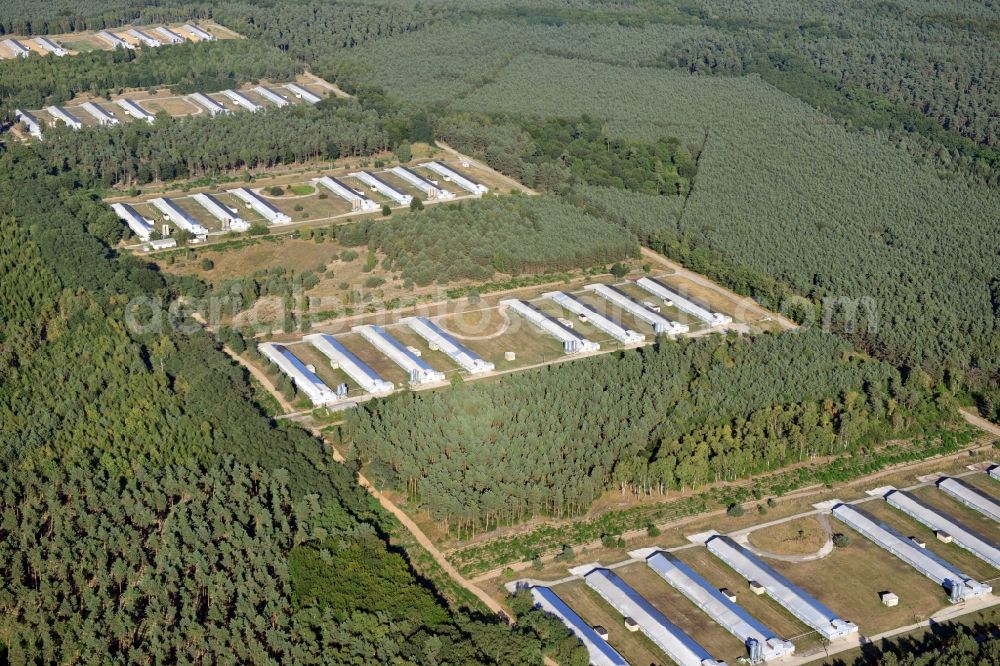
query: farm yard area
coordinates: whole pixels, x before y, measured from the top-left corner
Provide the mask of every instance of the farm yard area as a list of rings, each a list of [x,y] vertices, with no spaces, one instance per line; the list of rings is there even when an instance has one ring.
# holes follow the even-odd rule
[[[0,60],[22,57],[47,56],[59,57],[72,56],[97,50],[133,49],[141,47],[156,48],[179,43],[239,39],[240,35],[230,29],[208,20],[160,25],[155,24],[100,31],[87,31],[31,37],[16,35],[5,35],[0,43]]]
[[[738,529],[723,540],[713,531],[688,535],[685,544],[665,536],[646,540],[623,559],[606,550],[580,553],[561,566],[547,564],[542,571],[504,583],[492,581],[497,596],[527,587],[552,610],[552,594],[564,603],[556,614],[583,639],[594,663],[673,664],[697,666],[704,655],[728,663],[820,663],[871,638],[904,633],[934,617],[949,617],[994,607],[1000,600],[988,587],[1000,583],[1000,572],[954,542],[944,543],[929,529],[882,499],[886,486],[862,492],[860,484],[849,504],[916,542],[917,559],[910,563],[904,551],[888,551],[837,519],[839,508],[830,516],[831,501],[820,502],[812,511]],[[957,462],[946,466],[954,476],[920,475],[908,492],[947,516],[975,529],[996,548],[1000,529],[995,521],[950,497],[934,485],[942,478],[956,478],[1000,501],[1000,482],[983,473],[994,466],[991,462],[977,463],[966,469]],[[918,566],[922,551],[935,555],[930,564],[939,562],[957,572],[943,583]],[[751,637],[757,635],[769,638],[755,661]],[[777,654],[778,639],[794,643],[794,656]],[[962,584],[957,576],[970,575],[986,586],[982,590]],[[571,565],[595,556],[607,558],[606,564]],[[669,636],[683,638],[692,652],[680,648]],[[824,618],[834,618],[835,634]]]

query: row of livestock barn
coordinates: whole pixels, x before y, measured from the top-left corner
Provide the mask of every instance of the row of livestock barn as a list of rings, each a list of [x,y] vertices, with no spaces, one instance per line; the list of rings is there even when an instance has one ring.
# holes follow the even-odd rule
[[[742,643],[747,652],[737,660],[744,663],[780,662],[796,652],[793,637],[779,635],[738,603],[735,592],[715,586],[673,552],[701,545],[691,545],[673,549],[647,548],[630,552],[631,559],[614,565],[587,564],[570,569],[571,578],[549,583],[527,579],[508,584],[509,591],[528,589],[536,605],[559,619],[586,647],[592,664],[599,666],[628,666],[620,648],[622,644],[612,632],[640,632],[669,660],[681,666],[720,666],[726,662],[697,642],[670,617],[685,616],[689,611],[649,601],[658,595],[656,589],[638,589],[615,570],[642,564],[689,601],[697,610]],[[874,490],[871,497],[853,502],[830,501],[815,512],[824,513],[939,585],[948,603],[957,604],[979,600],[988,603],[993,592],[990,585],[975,579],[943,556],[933,553],[917,537],[907,536],[865,508],[867,502],[882,502],[933,531],[940,541],[971,553],[994,569],[1000,571],[1000,549],[994,541],[908,490],[887,487]],[[840,641],[864,642],[860,628],[774,569],[742,538],[709,532],[700,543],[713,557],[747,581],[747,592],[768,597],[831,646]],[[978,513],[984,521],[1000,522],[1000,486],[986,490],[987,484],[971,484],[966,478],[940,477],[926,492],[942,494]],[[560,596],[559,586],[579,579],[622,619],[621,627],[611,628],[592,624]],[[986,475],[976,471],[966,474],[1000,481],[1000,467],[991,467]],[[883,606],[898,605],[899,595],[888,591],[880,594]]]

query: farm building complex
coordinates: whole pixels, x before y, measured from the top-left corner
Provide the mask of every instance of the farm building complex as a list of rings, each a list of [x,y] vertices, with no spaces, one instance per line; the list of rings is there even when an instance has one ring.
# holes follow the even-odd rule
[[[116,117],[102,107],[95,103],[91,102],[85,102],[80,107],[98,122],[99,125],[109,126],[121,123]]]
[[[235,188],[226,191],[230,194],[238,198],[263,217],[270,223],[276,225],[286,224],[291,222],[291,217],[280,211],[275,207],[256,193],[246,188]]]
[[[374,174],[366,171],[352,172],[350,175],[377,191],[401,205],[409,205],[412,201],[413,197],[407,194],[401,192]]]
[[[143,241],[149,241],[153,230],[153,222],[139,214],[133,207],[127,204],[119,203],[114,203],[111,207],[121,220],[125,222],[136,236]]]
[[[124,110],[129,115],[140,120],[144,120],[149,123],[153,123],[155,119],[155,116],[144,109],[136,102],[129,99],[123,98],[116,101],[116,104]]]
[[[937,487],[941,490],[964,504],[1000,523],[1000,502],[986,494],[974,488],[960,479],[950,477],[946,477],[937,481]]]
[[[560,291],[555,291],[542,294],[544,298],[551,300],[576,315],[582,320],[587,321],[625,345],[639,344],[645,340],[645,336],[639,333],[625,328],[618,323],[592,309],[572,296]]]
[[[424,193],[428,200],[448,199],[454,198],[454,194],[446,189],[440,188],[434,183],[424,178],[406,166],[396,166],[389,170],[393,174]]]
[[[373,211],[378,209],[379,207],[375,202],[351,188],[338,179],[328,176],[323,176],[315,180],[316,184],[325,188],[337,196],[349,203],[354,211]]]
[[[33,41],[48,52],[58,57],[63,57],[67,55],[68,51],[49,38],[38,36],[40,37],[35,37]]]
[[[179,228],[191,234],[195,239],[202,240],[207,236],[208,230],[194,219],[191,215],[184,210],[174,201],[170,199],[162,197],[158,197],[149,202],[160,211],[167,220],[173,223]]]
[[[494,371],[494,364],[485,361],[480,357],[456,341],[449,335],[432,322],[424,317],[410,317],[400,320],[429,343],[431,350],[435,351],[439,350],[445,353],[458,365],[471,374],[479,374]]]
[[[463,189],[475,195],[481,195],[489,192],[488,188],[469,177],[459,173],[447,166],[435,161],[432,161],[419,165],[436,173],[441,176],[447,181],[454,183]]]
[[[322,406],[330,404],[338,400],[337,394],[332,390],[316,375],[314,371],[301,362],[296,356],[283,345],[271,343],[262,343],[257,346],[261,353],[269,359],[291,379],[297,388],[303,392],[315,406]]]
[[[367,392],[373,395],[380,395],[391,393],[394,388],[393,383],[385,380],[377,373],[350,351],[333,336],[324,334],[314,334],[303,338],[312,344],[315,348],[328,357],[333,367],[340,369]]]
[[[408,374],[410,383],[415,386],[445,381],[445,374],[432,368],[416,354],[401,343],[383,328],[375,325],[353,326],[352,331],[358,333]]]
[[[645,322],[652,327],[656,335],[677,335],[689,332],[689,326],[671,321],[644,305],[634,300],[612,285],[598,284],[589,284],[583,288],[599,295],[609,302],[629,313],[636,318]]]
[[[838,519],[877,545],[891,553],[946,589],[953,601],[957,602],[991,593],[991,587],[974,580],[947,562],[917,545],[911,540],[853,505],[840,503],[833,508],[832,513]]]
[[[600,345],[585,338],[554,318],[539,310],[529,303],[518,299],[508,299],[500,301],[500,305],[516,313],[546,333],[555,338],[563,345],[563,351],[568,354],[594,352],[600,350]]]
[[[221,222],[223,226],[223,230],[240,231],[247,231],[251,225],[238,215],[236,210],[225,205],[214,196],[206,193],[193,194],[193,199],[197,202],[214,217]]]
[[[645,277],[637,279],[636,284],[665,303],[693,316],[711,326],[721,326],[732,322],[732,318],[727,315],[712,312],[691,300],[680,295],[661,282],[652,278]]]

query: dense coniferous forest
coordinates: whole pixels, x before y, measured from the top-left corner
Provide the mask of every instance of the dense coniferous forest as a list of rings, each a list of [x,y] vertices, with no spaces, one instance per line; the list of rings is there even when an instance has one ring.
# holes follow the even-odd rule
[[[740,479],[819,456],[844,454],[937,421],[952,408],[947,395],[939,395],[929,378],[915,372],[904,379],[888,364],[851,358],[849,345],[817,330],[809,333],[730,340],[715,336],[678,343],[663,341],[653,348],[615,354],[508,377],[499,382],[466,384],[440,394],[411,393],[368,404],[351,415],[345,432],[374,476],[393,488],[410,493],[448,525],[468,531],[518,521],[537,513],[562,517],[583,512],[598,495],[611,488],[642,494],[702,486],[715,481]]]

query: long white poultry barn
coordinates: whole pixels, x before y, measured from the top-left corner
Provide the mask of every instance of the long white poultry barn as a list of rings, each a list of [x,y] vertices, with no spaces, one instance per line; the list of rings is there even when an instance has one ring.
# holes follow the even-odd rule
[[[14,113],[15,121],[22,123],[27,127],[30,135],[41,140],[42,136],[42,126],[38,119],[32,114],[23,110],[17,109]]]
[[[116,125],[120,124],[119,119],[95,103],[91,102],[85,102],[80,107],[96,120],[99,125],[106,126]]]
[[[155,116],[141,107],[138,103],[129,99],[124,98],[116,100],[116,104],[124,110],[129,115],[137,119],[146,121],[151,124],[155,121]]]
[[[214,217],[222,223],[224,229],[235,231],[247,231],[251,225],[237,214],[235,210],[227,206],[212,195],[204,193],[196,193],[192,198]]]
[[[136,211],[131,205],[119,203],[113,203],[111,206],[116,215],[127,224],[132,231],[144,242],[148,242],[153,229],[153,221],[145,218]]]
[[[588,586],[592,588],[622,615],[633,619],[638,625],[640,630],[670,658],[680,666],[724,666],[724,662],[716,660],[697,642],[670,621],[657,609],[612,571],[593,565],[584,565],[571,569],[571,573],[582,576]]]
[[[13,39],[6,39],[1,43],[12,51],[16,57],[27,58],[32,52],[23,44],[17,40]]]
[[[216,41],[217,38],[212,34],[197,26],[189,23],[182,26],[184,30],[204,41]]]
[[[46,108],[46,111],[54,117],[54,118],[63,122],[69,127],[75,130],[83,129],[83,123],[67,110],[61,107],[52,105]]]
[[[642,304],[634,300],[612,285],[596,283],[584,286],[584,289],[595,292],[613,304],[630,313],[638,319],[644,321],[652,327],[656,335],[677,335],[689,332],[689,327],[684,324],[674,322],[651,310]]]
[[[981,535],[962,523],[957,521],[940,511],[928,505],[905,491],[892,489],[883,496],[888,503],[936,532],[943,532],[951,536],[956,544],[969,551],[995,568],[1000,569],[1000,549]]]
[[[264,86],[258,86],[253,89],[257,94],[275,104],[279,109],[289,105],[290,103],[286,98],[274,91]]]
[[[974,580],[949,563],[918,545],[913,541],[887,525],[878,521],[867,513],[852,505],[840,503],[834,506],[832,512],[835,517],[877,545],[891,553],[943,587],[948,591],[952,601],[957,602],[991,593],[991,587]]]
[[[390,393],[394,390],[394,384],[384,379],[331,335],[323,334],[312,334],[304,337],[303,339],[310,342],[314,347],[330,359],[333,365],[341,370],[346,374],[367,392],[373,395],[384,395]]]
[[[314,180],[316,184],[324,187],[336,195],[351,204],[352,210],[357,211],[373,211],[379,208],[378,204],[374,201],[359,193],[339,180],[328,176],[324,176]]]
[[[636,281],[637,285],[665,302],[670,302],[675,307],[699,319],[712,326],[721,326],[732,322],[732,317],[719,313],[713,313],[694,302],[678,294],[659,281],[651,278],[643,277]]]
[[[543,292],[542,297],[551,300],[566,309],[582,318],[586,318],[587,321],[624,344],[638,344],[644,342],[645,336],[637,332],[625,328],[616,322],[579,301],[574,297],[561,291]]]
[[[148,48],[157,48],[163,45],[160,40],[145,32],[135,28],[130,28],[125,33],[136,39]]]
[[[210,117],[229,114],[230,110],[225,107],[215,100],[200,92],[196,92],[187,97],[196,103],[207,111]]]
[[[179,34],[165,26],[159,26],[153,30],[158,36],[163,38],[168,43],[174,45],[184,43],[186,40]]]
[[[228,89],[221,92],[236,104],[251,112],[256,112],[262,110],[263,107],[254,102],[241,92]]]
[[[587,339],[525,301],[518,299],[504,299],[499,304],[512,310],[531,323],[558,340],[563,345],[564,353],[571,354],[576,353],[595,352],[600,350],[600,345]]]
[[[360,171],[349,174],[353,177],[368,185],[375,190],[402,205],[409,205],[412,201],[413,197],[398,190],[393,187],[374,174],[364,171]]]
[[[227,189],[227,193],[237,197],[262,216],[270,223],[276,225],[286,224],[292,222],[291,217],[279,210],[254,192],[246,188]]]
[[[45,50],[59,57],[62,57],[68,55],[68,51],[49,38],[38,36],[40,37],[35,37],[33,41]]]
[[[445,381],[445,376],[442,372],[435,370],[380,326],[374,325],[353,326],[352,331],[359,334],[391,360],[408,373],[411,385],[421,385]]]
[[[750,663],[755,664],[792,654],[795,648],[791,642],[780,639],[775,632],[764,626],[739,605],[731,600],[692,569],[673,555],[660,551],[655,551],[647,556],[642,551],[633,555],[645,556],[646,564],[669,584],[680,592],[709,616],[715,622],[742,641],[747,648]]]
[[[732,569],[749,581],[754,581],[763,587],[768,595],[804,623],[814,629],[827,639],[831,640],[859,632],[857,625],[838,617],[830,610],[809,594],[799,588],[747,550],[728,537],[716,534],[705,542],[707,549]]]
[[[321,97],[294,83],[287,83],[284,87],[292,93],[297,98],[301,99],[310,103],[315,104],[321,101]]]
[[[114,49],[122,48],[129,50],[134,50],[135,47],[130,43],[117,35],[108,31],[100,31],[96,35],[106,41]]]
[[[967,506],[991,518],[995,521],[1000,522],[1000,502],[988,495],[959,479],[951,477],[944,477],[937,482],[937,487],[941,490]]]
[[[474,194],[479,195],[485,194],[489,191],[487,187],[468,177],[461,174],[447,166],[435,161],[430,161],[419,166],[421,166],[435,172],[447,181],[453,182],[460,187]]]
[[[486,361],[457,341],[431,321],[423,317],[406,317],[399,322],[408,326],[431,345],[432,349],[436,348],[449,356],[453,361],[471,374],[479,374],[494,371],[494,364]]]
[[[587,623],[574,611],[549,587],[535,585],[530,587],[530,591],[536,606],[558,618],[582,643],[587,650],[591,666],[629,666],[628,662],[612,647]]]
[[[292,380],[296,387],[304,393],[315,406],[327,405],[338,400],[338,396],[311,370],[283,345],[272,343],[262,343],[258,345],[258,349]]]
[[[163,197],[158,197],[150,201],[164,216],[167,219],[183,230],[187,231],[193,236],[200,239],[206,237],[208,233],[207,229],[199,223],[189,214],[173,201]]]
[[[988,470],[989,476],[996,480],[1000,481],[1000,466],[994,466]]]
[[[390,172],[425,193],[428,200],[434,200],[454,198],[454,193],[439,187],[434,183],[424,178],[407,167],[403,166],[397,166],[390,169]]]

